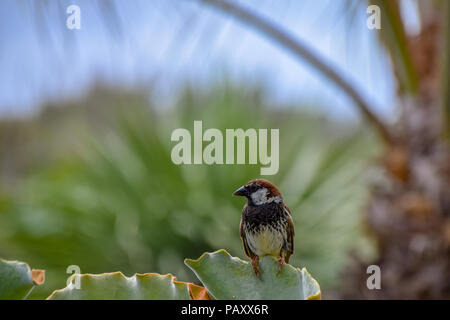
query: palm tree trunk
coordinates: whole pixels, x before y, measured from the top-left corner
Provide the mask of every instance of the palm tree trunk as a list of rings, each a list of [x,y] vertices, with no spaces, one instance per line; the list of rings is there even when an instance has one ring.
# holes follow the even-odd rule
[[[384,0],[371,1],[381,7],[383,28],[379,38],[390,54],[398,84],[398,98],[401,114],[395,126],[390,128],[376,117],[372,109],[341,72],[327,63],[286,31],[242,7],[225,0],[201,0],[235,17],[254,28],[297,56],[307,61],[350,96],[366,119],[373,124],[382,139],[386,142],[386,151],[379,164],[385,176],[378,185],[372,185],[372,194],[365,216],[368,229],[377,243],[379,255],[377,260],[367,263],[356,257],[345,275],[344,286],[339,293],[340,298],[381,298],[416,299],[427,298],[450,299],[450,148],[447,140],[443,139],[442,130],[448,130],[448,115],[443,117],[443,110],[449,111],[448,59],[443,78],[441,74],[444,37],[448,42],[449,32],[443,12],[449,15],[449,6],[447,1],[436,4],[447,9],[442,10],[432,1],[419,1],[422,26],[419,36],[410,36],[405,33],[398,1]],[[381,290],[368,290],[366,283],[368,275],[366,271],[369,264],[375,264],[381,267]]]
[[[441,74],[443,43],[444,34],[448,33],[441,10],[432,1],[420,1],[421,31],[417,36],[407,36],[407,48],[411,55],[413,65],[417,73],[418,83],[417,92],[413,93],[407,90],[399,90],[398,96],[401,109],[401,115],[396,126],[396,132],[399,138],[399,146],[387,151],[381,164],[384,169],[386,178],[382,184],[372,186],[372,196],[368,206],[366,217],[367,225],[378,246],[379,256],[377,260],[368,263],[378,265],[381,270],[381,290],[371,290],[367,288],[366,281],[369,275],[365,272],[368,264],[356,258],[346,274],[347,285],[341,293],[340,298],[407,299],[450,299],[450,150],[448,141],[443,138],[442,131],[446,124],[446,118],[442,112],[447,106],[442,106],[442,92],[447,93]],[[375,1],[383,4],[396,2],[386,1]]]

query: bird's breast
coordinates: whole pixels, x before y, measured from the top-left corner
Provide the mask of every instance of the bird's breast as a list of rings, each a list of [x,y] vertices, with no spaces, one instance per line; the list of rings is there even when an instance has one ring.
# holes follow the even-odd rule
[[[280,220],[275,223],[269,224],[261,224],[258,226],[252,226],[248,224],[245,225],[246,232],[247,242],[250,248],[256,255],[261,256],[268,255],[279,256],[282,248],[285,242],[286,237],[287,237],[285,224]]]

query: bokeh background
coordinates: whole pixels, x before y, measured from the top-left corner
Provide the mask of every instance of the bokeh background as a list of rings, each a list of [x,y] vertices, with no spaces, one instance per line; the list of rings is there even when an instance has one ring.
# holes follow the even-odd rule
[[[193,129],[193,120],[202,120],[204,128],[280,128],[280,171],[267,178],[279,187],[294,216],[296,235],[292,265],[305,266],[321,285],[325,298],[450,298],[450,254],[448,124],[448,51],[444,49],[449,33],[446,1],[372,1],[382,9],[382,30],[369,30],[366,25],[368,2],[355,0],[325,1],[235,1],[289,31],[348,81],[373,108],[374,113],[392,134],[392,140],[381,137],[370,121],[364,118],[344,90],[314,68],[246,24],[203,1],[190,0],[118,1],[60,1],[4,0],[0,7],[0,258],[27,261],[33,268],[46,269],[46,283],[34,290],[29,298],[42,299],[66,284],[68,265],[78,265],[83,273],[121,271],[127,275],[146,272],[173,273],[180,281],[198,281],[183,263],[183,258],[197,258],[204,252],[225,248],[233,255],[245,258],[239,236],[239,219],[244,200],[230,196],[235,189],[259,174],[260,165],[174,165],[170,159],[172,131],[177,128]],[[365,286],[369,264],[382,266],[382,290],[368,291]],[[66,8],[74,3],[81,8],[81,30],[71,30],[66,27]]]

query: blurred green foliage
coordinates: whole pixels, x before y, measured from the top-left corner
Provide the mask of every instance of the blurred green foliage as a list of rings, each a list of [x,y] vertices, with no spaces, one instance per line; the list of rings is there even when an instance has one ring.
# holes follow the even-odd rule
[[[193,129],[193,120],[203,120],[203,128],[280,128],[280,170],[277,175],[265,177],[279,187],[293,213],[296,230],[295,251],[290,264],[309,268],[324,289],[339,285],[338,276],[344,265],[349,249],[369,250],[370,246],[363,234],[360,221],[362,208],[367,192],[363,175],[368,160],[377,153],[377,143],[369,131],[348,123],[337,123],[299,106],[273,106],[265,97],[262,89],[225,82],[213,85],[209,89],[186,88],[169,107],[163,108],[153,105],[153,99],[142,92],[129,92],[117,89],[96,88],[86,98],[46,106],[39,115],[27,120],[7,121],[0,122],[1,173],[0,206],[0,256],[7,259],[20,259],[47,271],[47,283],[33,291],[31,298],[44,298],[54,290],[64,287],[67,279],[66,268],[70,265],[79,265],[82,273],[100,273],[120,270],[126,275],[149,272],[172,273],[181,281],[198,281],[183,264],[184,258],[196,258],[204,252],[225,248],[233,255],[245,258],[239,236],[239,223],[243,200],[231,195],[234,190],[252,178],[259,177],[260,165],[174,165],[170,160],[172,130],[179,128]]]

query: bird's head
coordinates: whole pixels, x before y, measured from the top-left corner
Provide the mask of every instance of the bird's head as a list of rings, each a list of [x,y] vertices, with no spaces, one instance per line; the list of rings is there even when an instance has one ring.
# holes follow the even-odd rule
[[[272,202],[279,203],[283,202],[282,196],[279,190],[270,182],[266,180],[262,179],[255,179],[248,182],[243,186],[236,190],[232,195],[247,197],[249,205],[253,205],[257,206],[267,204]]]

